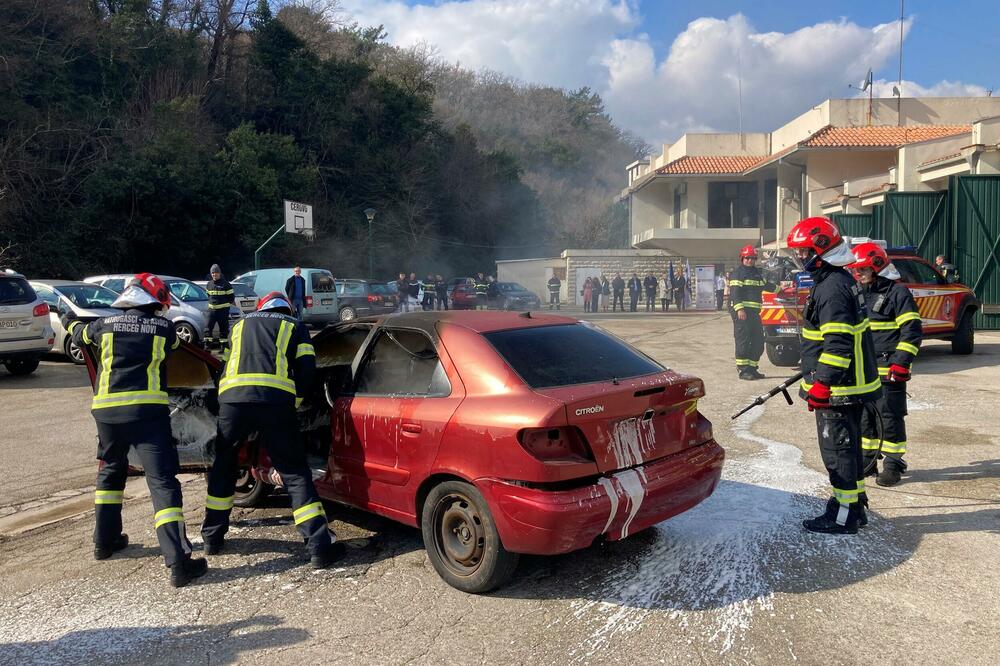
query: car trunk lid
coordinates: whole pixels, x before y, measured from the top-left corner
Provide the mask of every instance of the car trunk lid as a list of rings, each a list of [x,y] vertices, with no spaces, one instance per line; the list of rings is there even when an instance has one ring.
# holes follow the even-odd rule
[[[698,434],[697,400],[704,396],[704,385],[700,379],[670,371],[659,373],[615,382],[603,382],[541,390],[541,394],[561,400],[565,403],[567,423],[577,427],[584,434],[600,471],[607,472],[630,468],[674,454],[703,442]]]

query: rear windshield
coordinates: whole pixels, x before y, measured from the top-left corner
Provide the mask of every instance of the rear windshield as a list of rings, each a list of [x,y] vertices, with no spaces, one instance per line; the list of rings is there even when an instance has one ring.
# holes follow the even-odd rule
[[[0,276],[0,305],[21,305],[33,302],[37,298],[35,292],[24,278]]]
[[[207,292],[201,287],[191,282],[180,280],[167,280],[166,283],[172,294],[184,302],[197,302],[209,300]]]
[[[311,283],[313,292],[333,292],[335,289],[335,284],[331,273],[324,272],[311,272]]]
[[[661,372],[663,367],[632,349],[616,338],[598,329],[580,324],[541,327],[486,333],[485,337],[505,360],[530,387],[538,389],[623,379]]]
[[[388,285],[384,283],[369,283],[370,290],[373,294],[380,295],[387,295],[396,293],[395,289],[390,289]]]
[[[234,295],[240,297],[256,297],[257,295],[249,285],[233,282],[235,283],[231,283],[234,290]]]

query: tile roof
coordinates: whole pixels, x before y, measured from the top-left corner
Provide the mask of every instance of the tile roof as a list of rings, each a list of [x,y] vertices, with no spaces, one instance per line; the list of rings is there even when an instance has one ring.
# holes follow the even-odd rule
[[[925,166],[940,162],[948,161],[962,156],[962,152],[957,152],[949,154],[930,159],[921,163],[917,167],[918,169]]]
[[[683,156],[656,170],[658,174],[739,174],[751,168],[768,156],[758,156],[736,155],[731,156],[721,155],[711,156]]]
[[[923,125],[921,126],[882,126],[840,127],[828,126],[820,130],[798,144],[801,147],[833,148],[840,147],[874,147],[895,148],[906,144],[968,133],[972,131],[971,125]]]
[[[890,184],[886,183],[881,185],[867,189],[861,192],[858,196],[861,197],[866,197],[866,196],[886,191]]]

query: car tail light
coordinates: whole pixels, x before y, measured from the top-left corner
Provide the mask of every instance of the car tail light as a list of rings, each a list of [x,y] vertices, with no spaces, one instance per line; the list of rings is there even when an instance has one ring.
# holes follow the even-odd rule
[[[369,295],[368,294],[367,299],[369,303],[376,303],[379,301],[379,297],[374,295]]]
[[[697,438],[699,443],[705,443],[713,438],[712,423],[699,412],[696,412],[697,420],[695,424],[697,431]]]
[[[581,432],[575,427],[557,427],[553,428],[523,429],[518,434],[518,440],[521,445],[530,455],[543,462],[594,462],[594,457]]]
[[[33,316],[36,317],[46,316],[50,313],[50,309],[48,304],[43,302],[33,308]]]
[[[313,297],[311,296],[306,296],[304,302],[304,306],[307,308],[312,308],[313,306]]]

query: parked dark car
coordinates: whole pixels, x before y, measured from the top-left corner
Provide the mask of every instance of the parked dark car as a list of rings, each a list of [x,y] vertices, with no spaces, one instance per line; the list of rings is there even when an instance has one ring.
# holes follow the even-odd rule
[[[499,294],[497,300],[497,308],[505,310],[524,310],[539,309],[541,305],[540,298],[535,294],[516,282],[497,282],[497,290]]]
[[[380,315],[394,312],[398,304],[398,293],[386,283],[361,279],[336,279],[336,290],[340,311],[340,321],[351,321],[359,317]]]

